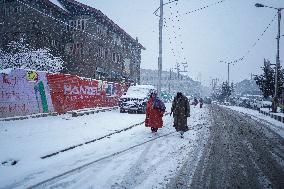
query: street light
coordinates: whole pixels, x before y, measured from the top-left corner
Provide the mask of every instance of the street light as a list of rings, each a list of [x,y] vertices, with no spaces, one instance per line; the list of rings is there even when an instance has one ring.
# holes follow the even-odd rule
[[[275,112],[277,111],[278,95],[278,68],[280,68],[280,58],[279,54],[280,48],[280,36],[281,38],[280,32],[281,16],[281,12],[284,8],[276,8],[271,6],[267,6],[259,3],[256,3],[255,6],[258,7],[262,7],[271,8],[277,10],[278,16],[278,27],[277,44],[277,54],[276,59],[275,76],[275,86],[273,106],[272,111]]]
[[[227,64],[228,64],[228,78],[227,81],[229,86],[229,79],[230,67],[229,68],[230,64],[234,63],[232,62],[219,61]]]

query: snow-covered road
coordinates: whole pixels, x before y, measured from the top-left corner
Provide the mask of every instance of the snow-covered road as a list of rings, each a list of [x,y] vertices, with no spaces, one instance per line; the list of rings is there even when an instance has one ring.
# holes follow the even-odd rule
[[[107,112],[74,118],[66,116],[61,116],[17,121],[1,122],[0,133],[0,157],[1,163],[10,159],[18,161],[17,164],[12,166],[7,163],[0,165],[0,171],[4,173],[0,180],[0,188],[23,188],[34,186],[49,188],[156,188],[163,188],[177,172],[189,154],[196,154],[195,159],[197,164],[197,159],[201,156],[203,147],[208,137],[208,126],[210,125],[207,108],[201,109],[192,106],[192,116],[188,121],[189,127],[193,129],[187,132],[184,139],[181,139],[172,126],[172,117],[168,116],[164,116],[164,128],[160,129],[157,134],[151,133],[149,128],[145,128],[143,124],[105,138],[73,149],[49,158],[41,159],[40,157],[59,150],[97,138],[101,137],[140,122],[144,121],[145,115],[127,114],[121,114],[117,111]],[[40,185],[36,184],[61,174],[67,172],[69,173]]]
[[[209,108],[210,115],[212,115],[212,122],[210,136],[208,142],[205,147],[202,155],[195,170],[193,178],[188,182],[188,179],[192,164],[192,160],[186,161],[178,174],[168,187],[169,189],[178,188],[180,189],[195,188],[201,189],[206,188],[284,188],[284,139],[274,131],[273,123],[267,124],[258,119],[253,119],[247,114],[237,112],[231,109],[237,109],[242,112],[239,108],[229,108],[216,105],[211,105]]]

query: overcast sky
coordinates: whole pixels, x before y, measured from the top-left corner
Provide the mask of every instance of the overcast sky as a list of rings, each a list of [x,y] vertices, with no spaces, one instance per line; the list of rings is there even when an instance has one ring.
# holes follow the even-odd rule
[[[178,3],[169,4],[164,7],[164,16],[167,21],[163,30],[163,70],[168,70],[175,67],[176,62],[188,61],[188,73],[192,78],[201,80],[204,85],[209,85],[212,78],[219,78],[221,82],[227,80],[227,65],[219,61],[232,61],[246,55],[244,61],[236,63],[230,67],[230,81],[236,82],[250,78],[250,73],[257,74],[261,73],[261,68],[264,58],[269,59],[275,64],[276,50],[277,17],[274,17],[278,11],[267,8],[257,8],[253,5],[258,2],[266,5],[278,7],[284,7],[284,0],[228,0],[205,9],[188,14],[184,13],[215,3],[221,0],[179,0]],[[157,69],[158,48],[158,17],[152,14],[159,6],[159,0],[78,0],[81,2],[100,10],[121,27],[134,38],[138,37],[141,44],[147,48],[142,53],[142,59],[141,68]],[[281,64],[283,64],[284,52],[283,44],[284,38],[282,36],[280,46],[280,54]],[[284,35],[284,11],[282,11],[282,19],[281,23],[282,35]],[[273,19],[276,18],[264,35],[261,38],[261,34]],[[257,42],[255,47],[252,45]],[[250,50],[250,54],[246,52]],[[169,1],[164,0],[164,3]]]

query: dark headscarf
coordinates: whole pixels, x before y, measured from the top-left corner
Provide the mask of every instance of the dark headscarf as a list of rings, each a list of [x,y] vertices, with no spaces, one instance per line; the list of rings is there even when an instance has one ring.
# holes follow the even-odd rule
[[[179,98],[183,96],[183,95],[181,92],[177,92],[177,98]]]

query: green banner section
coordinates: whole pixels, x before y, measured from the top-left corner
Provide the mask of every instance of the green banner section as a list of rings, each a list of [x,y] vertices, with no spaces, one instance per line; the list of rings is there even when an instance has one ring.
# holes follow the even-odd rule
[[[42,81],[41,80],[38,84],[40,94],[41,98],[42,105],[43,111],[44,113],[48,113],[48,107],[47,100],[45,92],[44,85]]]

